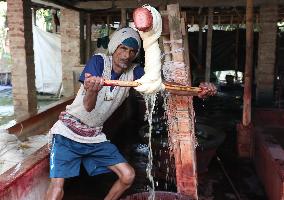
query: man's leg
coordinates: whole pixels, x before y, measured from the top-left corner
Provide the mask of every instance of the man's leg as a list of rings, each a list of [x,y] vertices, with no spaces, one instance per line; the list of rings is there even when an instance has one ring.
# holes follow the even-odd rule
[[[114,184],[107,195],[104,200],[116,200],[121,196],[124,191],[130,187],[134,180],[135,176],[135,172],[133,168],[127,163],[120,163],[113,166],[108,167],[117,174],[119,178],[118,179]]]
[[[51,181],[45,197],[45,200],[61,200],[63,197],[64,193],[63,189],[64,183],[64,178],[51,178]]]

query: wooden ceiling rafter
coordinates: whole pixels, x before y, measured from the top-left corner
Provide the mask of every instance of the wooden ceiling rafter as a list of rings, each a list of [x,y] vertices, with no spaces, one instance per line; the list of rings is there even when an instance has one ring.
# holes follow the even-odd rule
[[[141,0],[75,0],[32,0],[33,6],[37,6],[42,5],[46,8],[59,7],[59,8],[66,7],[90,13],[95,16],[104,16],[111,15],[113,19],[120,19],[120,12],[121,8],[127,8],[130,15],[132,13],[133,9],[146,3],[147,2],[150,4],[158,7],[159,6],[171,3],[172,1],[179,2],[182,9],[182,11],[186,11],[189,22],[197,21],[200,17],[203,18],[208,18],[208,6],[214,6],[214,15],[213,24],[228,24],[245,23],[245,4],[246,0],[180,0],[147,0],[149,1]],[[255,0],[255,18],[256,24],[259,20],[259,5],[265,3],[273,1],[279,4],[279,21],[284,21],[284,0]]]

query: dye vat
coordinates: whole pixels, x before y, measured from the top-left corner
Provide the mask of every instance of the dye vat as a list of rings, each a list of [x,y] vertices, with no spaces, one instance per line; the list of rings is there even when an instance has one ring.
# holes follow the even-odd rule
[[[151,142],[153,154],[153,176],[159,179],[163,179],[169,182],[175,183],[175,165],[173,156],[170,155],[169,148],[167,131],[166,124],[162,122],[164,120],[158,119],[153,119],[153,126]],[[200,123],[196,123],[195,133],[197,139],[198,145],[196,149],[197,161],[197,172],[200,174],[205,172],[208,170],[208,166],[213,157],[216,155],[216,151],[218,147],[222,144],[225,138],[224,132],[218,130],[210,126]],[[141,128],[139,132],[140,136],[144,138],[145,142],[148,140],[148,135],[149,127],[150,126],[146,125]]]
[[[155,193],[155,200],[191,200],[191,198],[187,196],[171,192],[157,191]],[[146,192],[142,192],[142,193],[133,194],[128,196],[124,199],[121,200],[148,200],[150,193]]]

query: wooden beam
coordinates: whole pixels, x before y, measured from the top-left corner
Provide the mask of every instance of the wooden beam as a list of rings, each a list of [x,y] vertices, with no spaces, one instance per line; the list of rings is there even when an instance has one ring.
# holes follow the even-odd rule
[[[164,4],[164,1],[150,0],[147,1],[143,0],[138,1],[128,0],[117,0],[112,3],[112,1],[87,1],[75,3],[74,6],[75,7],[79,9],[94,10],[107,9],[116,8],[120,9],[121,8],[136,8],[146,3],[151,5],[152,6],[158,7]],[[184,8],[189,7],[234,7],[241,6],[245,7],[246,5],[246,1],[244,0],[209,0],[211,1],[205,0],[167,0],[167,4],[175,3],[179,3],[180,7]],[[258,6],[264,4],[270,3],[275,3],[280,5],[284,5],[284,0],[255,0],[254,2],[254,6]]]
[[[64,7],[59,5],[55,3],[48,2],[43,0],[31,0],[32,3],[34,3],[42,5],[51,7],[59,9],[65,8]]]

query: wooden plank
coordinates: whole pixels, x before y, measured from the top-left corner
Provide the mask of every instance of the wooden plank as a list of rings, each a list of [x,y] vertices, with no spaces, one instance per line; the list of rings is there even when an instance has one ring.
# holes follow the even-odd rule
[[[68,97],[70,98],[65,98],[58,101],[47,106],[44,110],[40,110],[36,115],[27,117],[27,118],[23,120],[16,123],[16,124],[9,128],[7,130],[9,134],[13,134],[17,136],[20,140],[24,141],[29,136],[37,135],[42,134],[48,131],[58,119],[60,112],[64,110],[67,105],[71,104],[74,99],[74,97]]]

